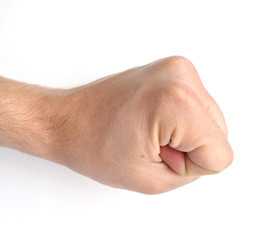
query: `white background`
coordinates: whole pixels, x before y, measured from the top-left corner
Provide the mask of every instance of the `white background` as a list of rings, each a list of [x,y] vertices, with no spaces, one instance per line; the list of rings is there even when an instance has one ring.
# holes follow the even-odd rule
[[[262,1],[223,0],[219,1],[207,0],[155,1],[73,0],[0,0],[0,75],[26,82],[53,87],[71,87],[90,82],[100,77],[171,55],[182,55],[190,59],[196,67],[205,85],[220,105],[225,115],[229,128],[230,138],[235,154],[235,161],[228,169],[217,175],[204,177],[193,183],[165,194],[150,196],[111,188],[97,183],[62,166],[9,149],[0,148],[0,240],[63,239],[201,239],[263,239],[263,194],[262,154],[263,118],[263,84],[263,34],[263,10]]]

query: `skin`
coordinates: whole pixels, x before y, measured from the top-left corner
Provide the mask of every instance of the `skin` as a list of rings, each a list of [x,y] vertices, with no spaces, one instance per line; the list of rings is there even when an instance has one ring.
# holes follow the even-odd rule
[[[67,90],[45,88],[0,78],[0,145],[12,148],[62,164],[77,172],[104,184],[147,194],[154,194],[166,192],[191,182],[203,175],[218,173],[231,164],[233,160],[233,152],[227,138],[227,129],[223,115],[219,107],[204,87],[193,64],[184,57],[168,57],[160,60],[100,79],[87,85]]]

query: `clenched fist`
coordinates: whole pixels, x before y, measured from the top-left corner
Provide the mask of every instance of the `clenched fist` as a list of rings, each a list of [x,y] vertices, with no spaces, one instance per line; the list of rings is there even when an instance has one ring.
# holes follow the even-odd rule
[[[62,164],[101,183],[115,187],[122,188],[149,194],[162,193],[178,187],[197,179],[202,175],[218,173],[228,166],[233,161],[233,152],[227,138],[227,129],[223,115],[217,104],[205,89],[194,67],[189,60],[182,57],[169,57],[152,63],[109,76],[82,87],[66,90],[47,89],[34,86],[26,88],[29,96],[36,100],[26,101],[22,104],[31,110],[34,121],[31,127],[27,127],[27,132],[38,131],[38,140],[34,141],[30,134],[25,144],[21,145],[14,143],[6,137],[2,142],[6,145]],[[34,101],[37,102],[35,111],[33,105]]]

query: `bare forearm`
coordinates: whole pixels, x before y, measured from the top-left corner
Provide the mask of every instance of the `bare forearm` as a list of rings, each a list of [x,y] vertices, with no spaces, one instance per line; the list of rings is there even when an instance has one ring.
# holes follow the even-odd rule
[[[50,137],[49,124],[49,120],[51,116],[52,104],[52,90],[40,87],[14,81],[1,77],[0,78],[0,145],[3,146],[12,148],[31,154],[46,158],[49,153]]]

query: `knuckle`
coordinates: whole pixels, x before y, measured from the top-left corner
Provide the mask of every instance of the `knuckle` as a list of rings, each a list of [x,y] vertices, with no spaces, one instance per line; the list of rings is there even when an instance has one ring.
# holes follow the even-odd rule
[[[184,110],[184,112],[192,111],[195,107],[196,108],[197,104],[203,104],[200,98],[196,92],[190,85],[183,83],[183,81],[179,80],[177,81],[171,81],[167,83],[163,84],[163,85],[160,89],[159,93],[161,106],[170,106],[175,109],[179,109]],[[176,104],[176,108],[174,108],[175,106]]]
[[[162,60],[162,63],[163,67],[167,73],[174,75],[177,75],[183,71],[184,72],[196,72],[196,70],[194,66],[191,61],[186,58],[182,56],[172,56]]]

